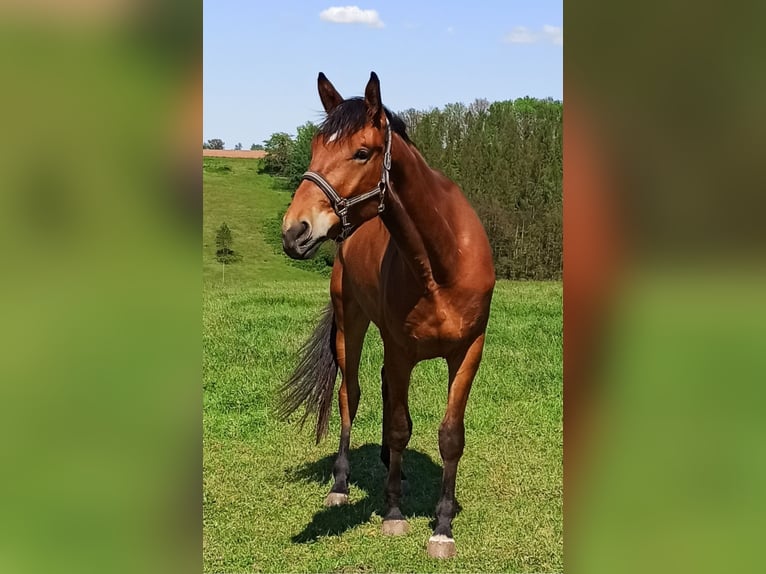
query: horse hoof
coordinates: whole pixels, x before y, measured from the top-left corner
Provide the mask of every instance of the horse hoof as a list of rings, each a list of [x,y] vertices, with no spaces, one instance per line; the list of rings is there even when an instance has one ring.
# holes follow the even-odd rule
[[[329,507],[345,505],[348,501],[348,495],[343,493],[330,492],[327,496],[325,500],[325,506]]]
[[[444,535],[434,535],[430,537],[428,544],[428,557],[441,559],[454,557],[456,554],[455,540]]]
[[[405,520],[383,520],[381,531],[383,535],[390,536],[398,536],[406,534],[408,532],[409,528],[408,522]]]

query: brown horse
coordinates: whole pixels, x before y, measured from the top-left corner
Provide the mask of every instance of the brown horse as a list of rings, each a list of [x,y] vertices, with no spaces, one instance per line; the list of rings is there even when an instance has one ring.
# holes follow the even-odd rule
[[[384,346],[384,362],[382,370],[383,422],[381,458],[388,470],[383,533],[395,535],[407,532],[407,523],[399,508],[402,491],[402,455],[413,431],[407,400],[411,373],[417,362],[441,356],[447,360],[449,375],[447,409],[439,429],[439,449],[444,463],[441,495],[436,510],[436,526],[427,548],[432,557],[446,557],[456,554],[451,524],[457,509],[455,490],[457,467],[464,448],[464,415],[470,389],[481,359],[495,278],[489,242],[480,220],[456,184],[429,167],[407,135],[404,123],[381,104],[379,79],[373,71],[363,97],[344,100],[322,72],[318,78],[319,95],[327,115],[312,143],[312,161],[282,221],[283,248],[292,259],[310,258],[324,240],[335,239],[339,244],[330,282],[331,306],[302,350],[301,362],[284,388],[282,415],[289,415],[302,404],[317,415],[317,441],[327,432],[330,407],[338,366],[343,376],[338,395],[341,424],[340,445],[333,471],[334,483],[325,504],[339,505],[348,501],[350,431],[360,399],[358,369],[364,336],[371,320],[379,329]]]

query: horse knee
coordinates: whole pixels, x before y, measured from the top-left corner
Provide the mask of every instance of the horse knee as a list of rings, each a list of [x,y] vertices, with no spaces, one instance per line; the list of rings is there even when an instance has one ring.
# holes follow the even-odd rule
[[[390,449],[397,451],[403,451],[408,443],[411,435],[411,426],[405,416],[394,421],[392,420],[388,429],[387,444]]]
[[[392,429],[389,434],[388,443],[389,449],[400,452],[404,450],[409,441],[410,435],[407,430],[398,430]]]
[[[464,424],[461,422],[449,424],[441,423],[439,430],[439,448],[442,459],[446,461],[459,459],[462,455],[465,442]]]

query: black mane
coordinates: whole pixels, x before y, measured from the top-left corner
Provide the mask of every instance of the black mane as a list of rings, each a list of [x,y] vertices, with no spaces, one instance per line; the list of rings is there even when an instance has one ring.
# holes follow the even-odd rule
[[[367,108],[363,97],[354,97],[345,100],[336,106],[326,117],[319,127],[319,133],[325,136],[336,134],[339,140],[350,136],[362,129],[368,123]],[[412,143],[406,132],[406,126],[403,120],[384,106],[384,110],[393,131],[402,137],[408,143]]]

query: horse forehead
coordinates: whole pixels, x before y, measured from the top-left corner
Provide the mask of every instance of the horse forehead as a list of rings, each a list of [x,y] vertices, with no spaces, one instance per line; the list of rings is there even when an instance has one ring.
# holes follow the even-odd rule
[[[350,157],[355,151],[361,147],[368,147],[376,145],[376,131],[371,127],[366,127],[350,135],[342,135],[341,131],[336,131],[317,139],[315,145],[313,145],[311,163],[312,169],[319,169],[320,166],[325,167],[327,162],[331,162],[334,166],[336,162]]]
[[[322,158],[331,158],[339,156],[345,156],[351,150],[358,148],[366,139],[356,134],[350,136],[342,137],[338,131],[325,137],[324,141],[319,143],[313,151],[313,159]]]

